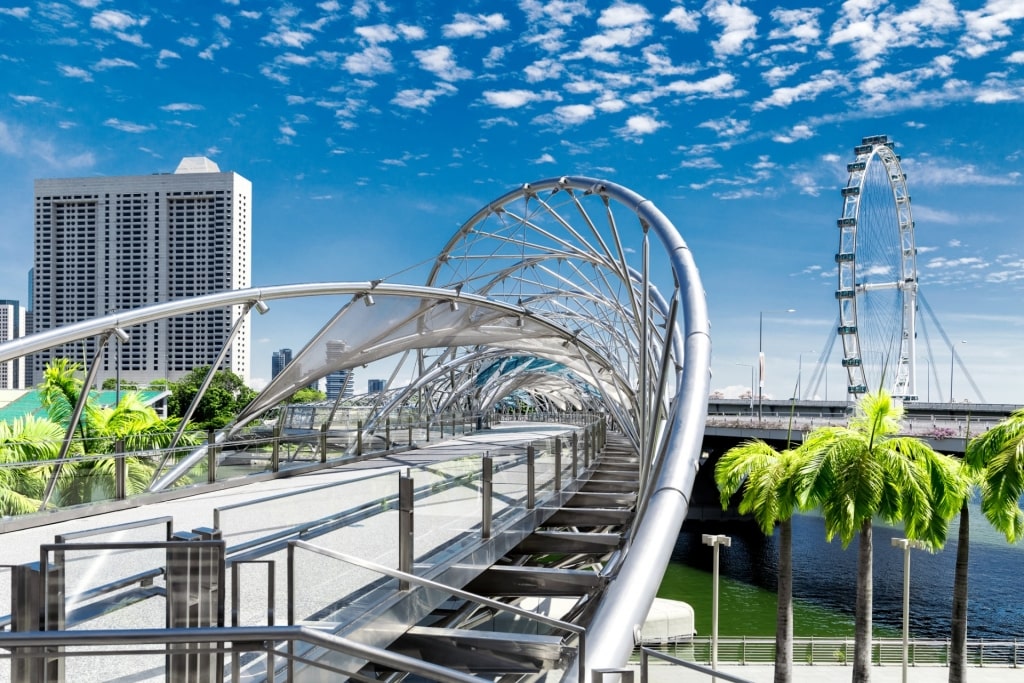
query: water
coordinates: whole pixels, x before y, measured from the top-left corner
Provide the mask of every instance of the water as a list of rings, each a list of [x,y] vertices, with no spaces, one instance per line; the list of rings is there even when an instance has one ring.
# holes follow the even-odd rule
[[[752,524],[714,525],[686,525],[679,537],[658,596],[682,600],[694,606],[698,634],[711,634],[712,548],[701,543],[701,533],[724,533],[732,537],[732,546],[720,548],[720,591],[719,634],[725,636],[774,636],[776,603],[777,535],[766,537]],[[816,515],[799,515],[793,521],[794,634],[799,637],[852,637],[854,632],[854,607],[856,584],[857,540],[844,550],[838,540],[826,543],[823,520]],[[976,504],[970,509],[971,531],[968,618],[968,639],[1003,639],[1024,638],[1024,607],[1020,599],[1021,578],[1024,573],[1024,546],[1011,546],[987,524]],[[910,635],[914,638],[948,638],[957,543],[957,524],[952,524],[946,548],[938,552],[911,550],[910,611]],[[903,550],[891,546],[891,538],[903,536],[902,530],[875,523],[873,536],[874,576],[873,620],[876,637],[899,637],[902,631]]]

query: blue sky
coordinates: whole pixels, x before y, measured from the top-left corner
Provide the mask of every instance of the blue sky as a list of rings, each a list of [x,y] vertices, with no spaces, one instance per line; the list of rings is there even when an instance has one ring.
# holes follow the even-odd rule
[[[650,198],[672,219],[694,252],[708,295],[714,333],[714,388],[732,396],[750,384],[748,365],[757,362],[759,312],[765,311],[766,396],[789,397],[801,368],[806,382],[835,325],[837,221],[853,149],[864,135],[887,134],[896,141],[912,196],[921,290],[983,395],[979,397],[956,366],[954,398],[1024,404],[1024,252],[1020,220],[1024,161],[1024,4],[1019,0],[890,2],[875,0],[821,3],[732,1],[634,2],[567,0],[503,2],[129,2],[94,0],[0,3],[0,298],[24,298],[32,248],[32,182],[35,178],[170,172],[183,156],[205,155],[254,184],[253,285],[372,279],[429,260],[464,220],[483,204],[521,183],[564,174],[612,179]],[[254,324],[254,378],[268,378],[271,352],[285,345],[298,349],[323,320],[323,306],[282,306]],[[919,395],[948,401],[951,352],[930,322],[933,356],[919,365]],[[839,398],[844,377],[836,359],[829,373],[829,398]],[[395,280],[422,284],[425,271],[412,269]]]

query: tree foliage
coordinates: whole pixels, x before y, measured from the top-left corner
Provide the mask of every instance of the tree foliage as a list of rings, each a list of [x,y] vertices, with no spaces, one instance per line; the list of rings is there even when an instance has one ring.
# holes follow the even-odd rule
[[[326,400],[326,393],[309,387],[305,387],[295,392],[286,402],[293,404],[304,404],[320,402]]]
[[[256,392],[245,385],[243,380],[231,371],[219,370],[214,375],[210,384],[191,417],[190,422],[198,428],[207,429],[211,428],[218,429],[228,424],[247,405],[255,398]],[[184,416],[203,383],[209,371],[209,365],[194,369],[180,380],[172,385],[171,395],[168,399],[168,409],[170,414],[180,418]]]

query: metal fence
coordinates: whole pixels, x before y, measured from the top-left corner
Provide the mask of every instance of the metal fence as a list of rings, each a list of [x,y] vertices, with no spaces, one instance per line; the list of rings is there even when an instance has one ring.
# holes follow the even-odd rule
[[[851,665],[853,660],[854,640],[838,638],[795,638],[793,644],[793,660],[795,665]],[[1013,639],[1000,641],[990,640],[968,640],[966,646],[966,662],[969,667],[1024,667],[1024,642]],[[768,637],[723,638],[718,639],[718,663],[751,664],[773,664],[775,657],[775,639]],[[948,666],[950,655],[950,640],[911,639],[909,643],[908,662],[911,666]],[[711,663],[711,637],[694,637],[692,640],[647,646],[651,650],[690,662]],[[872,640],[871,663],[881,666],[902,665],[902,638],[881,638]]]

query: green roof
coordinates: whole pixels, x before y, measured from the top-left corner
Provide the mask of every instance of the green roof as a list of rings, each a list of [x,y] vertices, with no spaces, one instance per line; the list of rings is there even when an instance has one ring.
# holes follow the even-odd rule
[[[46,416],[46,410],[42,404],[40,392],[36,390],[32,390],[0,409],[0,421],[10,422],[26,415],[32,415],[40,417]],[[115,390],[90,391],[90,395],[97,404],[103,407],[113,407],[116,401],[117,394]],[[137,392],[143,403],[147,405],[151,405],[168,394],[167,390],[143,390]]]

